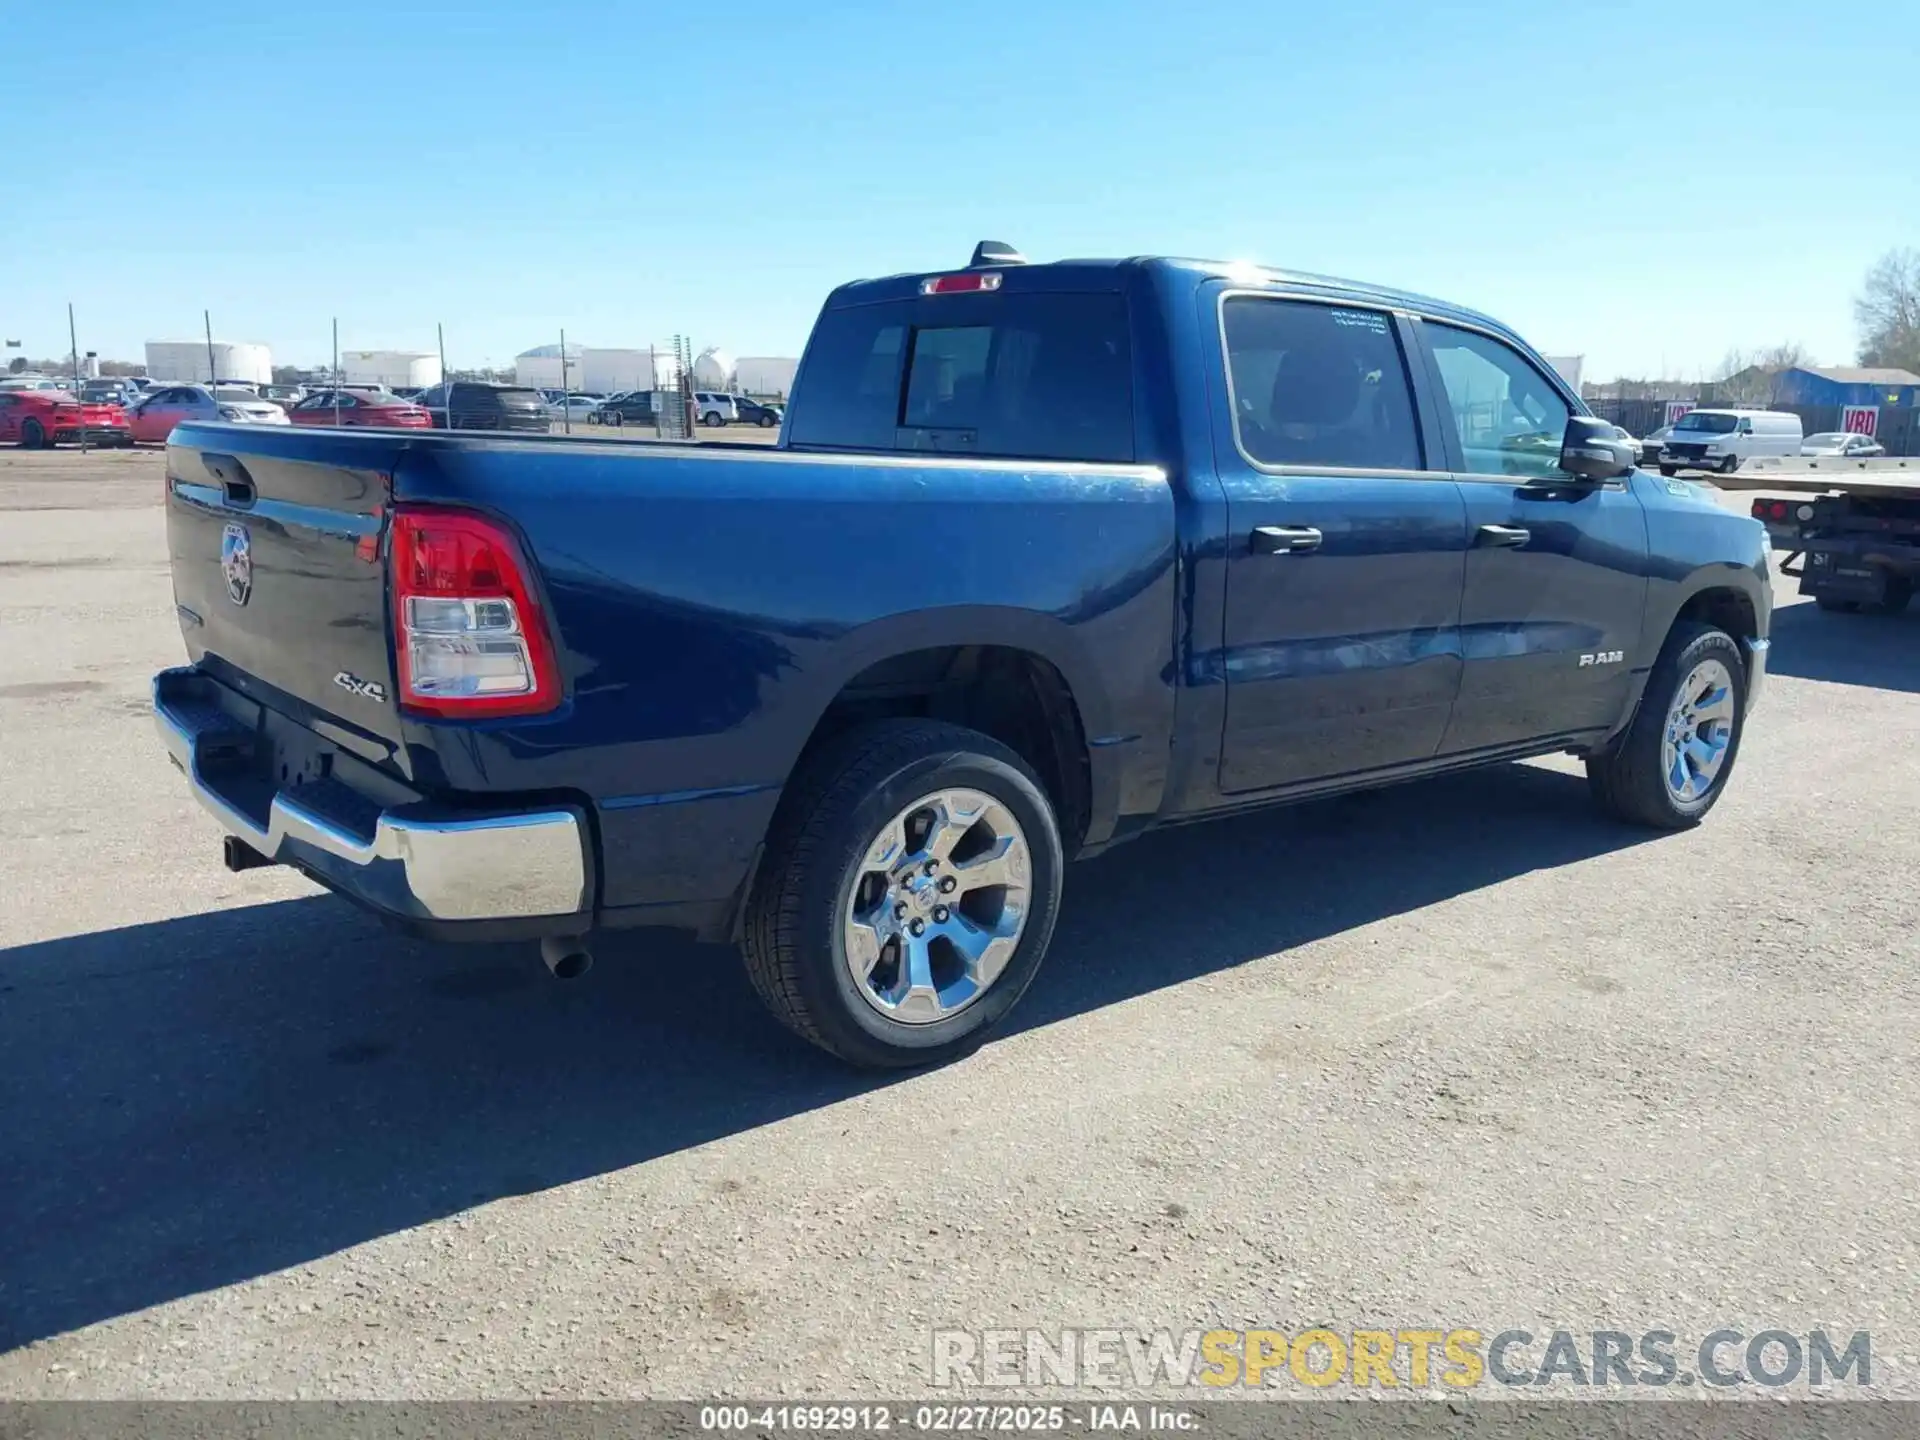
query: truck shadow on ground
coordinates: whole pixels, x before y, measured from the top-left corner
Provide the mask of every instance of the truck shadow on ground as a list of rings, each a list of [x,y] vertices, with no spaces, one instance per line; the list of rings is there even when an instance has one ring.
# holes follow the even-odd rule
[[[434,948],[391,936],[344,902],[317,896],[89,934],[3,951],[0,955],[0,1350],[302,1263],[483,1203],[617,1170],[843,1100],[891,1081],[848,1071],[789,1037],[761,1013],[731,950],[637,935],[606,941],[591,977],[567,986],[549,980],[528,947]],[[1575,863],[1649,838],[1596,817],[1579,776],[1532,766],[1508,766],[1358,797],[1231,819],[1148,838],[1073,870],[1054,952],[1015,1019],[1025,1031],[1533,871]]]
[[[1891,616],[1824,612],[1811,602],[1786,605],[1774,612],[1770,628],[1769,674],[1915,693],[1920,691],[1920,604],[1903,613]]]

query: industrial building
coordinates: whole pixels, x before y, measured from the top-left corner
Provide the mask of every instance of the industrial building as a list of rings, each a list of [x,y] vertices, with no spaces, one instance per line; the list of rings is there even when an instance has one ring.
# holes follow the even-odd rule
[[[145,343],[146,372],[153,380],[185,383],[192,382],[235,381],[258,384],[269,384],[272,379],[272,359],[269,347],[259,344],[198,340],[177,342],[151,341]]]
[[[1843,367],[1805,366],[1786,369],[1774,379],[1773,402],[1780,405],[1848,407],[1911,408],[1920,403],[1920,376],[1903,369],[1883,367]]]
[[[430,353],[392,350],[351,350],[339,352],[340,379],[347,383],[376,384],[392,389],[406,388],[423,389],[439,384],[443,376],[439,356]]]
[[[589,347],[567,344],[563,380],[562,357],[558,343],[539,346],[515,356],[514,369],[516,383],[542,389],[560,389],[601,394],[661,388],[673,384],[671,344],[664,342],[650,349]],[[782,357],[753,357],[736,360],[720,347],[709,347],[696,357],[693,368],[695,384],[704,389],[783,397],[790,391],[798,359]]]
[[[764,357],[741,357],[734,367],[734,379],[738,390],[749,395],[786,397],[790,393],[798,364],[798,358]]]

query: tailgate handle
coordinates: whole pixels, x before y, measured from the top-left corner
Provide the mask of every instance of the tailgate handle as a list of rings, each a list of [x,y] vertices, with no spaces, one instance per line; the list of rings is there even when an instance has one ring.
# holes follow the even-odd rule
[[[235,456],[203,452],[202,462],[207,471],[221,486],[225,503],[234,508],[250,508],[257,499],[256,487],[244,464]]]

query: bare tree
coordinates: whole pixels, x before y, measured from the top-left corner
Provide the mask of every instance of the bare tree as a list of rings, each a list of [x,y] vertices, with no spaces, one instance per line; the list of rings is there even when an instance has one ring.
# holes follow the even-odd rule
[[[1880,258],[1867,272],[1861,294],[1855,299],[1855,316],[1861,338],[1859,357],[1861,364],[1920,370],[1920,248],[1895,249]]]
[[[1779,376],[1785,370],[1804,367],[1814,363],[1805,347],[1797,342],[1784,342],[1750,351],[1736,349],[1728,351],[1719,368],[1720,378],[1714,382],[1715,393],[1720,398],[1738,403],[1771,403],[1774,398]]]

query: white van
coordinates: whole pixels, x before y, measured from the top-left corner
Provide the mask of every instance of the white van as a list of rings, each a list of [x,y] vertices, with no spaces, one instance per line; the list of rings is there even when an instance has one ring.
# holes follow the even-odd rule
[[[1683,468],[1732,473],[1748,460],[1763,456],[1799,456],[1803,437],[1800,417],[1784,412],[1706,408],[1691,410],[1676,422],[1659,458],[1660,473],[1670,477]]]

